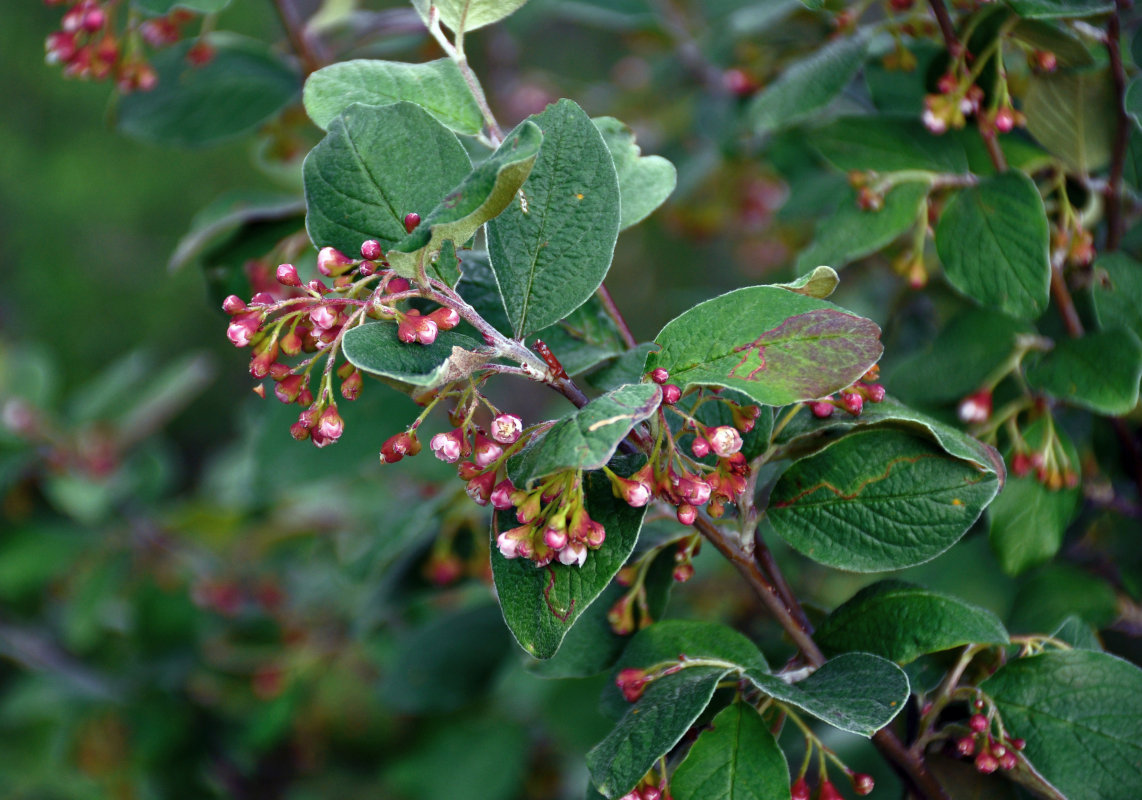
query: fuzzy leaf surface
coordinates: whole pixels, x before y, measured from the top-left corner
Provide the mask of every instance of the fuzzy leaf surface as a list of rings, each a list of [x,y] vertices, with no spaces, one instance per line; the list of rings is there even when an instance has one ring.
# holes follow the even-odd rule
[[[1107,13],[1114,11],[1114,3],[1110,0],[1009,0],[1009,4],[1021,17],[1036,19],[1048,19],[1074,17],[1079,18]]]
[[[543,131],[543,143],[536,163],[522,189],[523,199],[512,203],[487,226],[488,246],[491,263],[515,336],[522,337],[559,321],[586,301],[597,290],[609,268],[619,230],[620,214],[619,183],[614,163],[600,133],[583,110],[570,100],[561,100],[529,119]]]
[[[646,218],[665,201],[673,191],[677,182],[677,170],[670,161],[658,155],[642,156],[640,147],[635,143],[635,134],[626,124],[612,117],[600,117],[592,120],[600,132],[613,159],[618,178],[621,201],[620,231],[629,228]]]
[[[930,442],[900,430],[874,429],[855,432],[792,465],[778,481],[771,496],[768,516],[776,531],[794,548],[821,564],[857,572],[897,569],[928,561],[955,543],[976,520],[1000,488],[996,474],[949,455]]]
[[[1072,71],[1041,75],[1033,75],[1030,79],[1023,107],[1027,130],[1045,149],[1062,160],[1072,169],[1083,174],[1103,168],[1109,163],[1113,146],[1115,110],[1114,88],[1107,70],[1093,71]]]
[[[416,387],[436,387],[465,376],[486,362],[488,357],[474,352],[481,345],[473,339],[453,331],[440,331],[432,344],[404,343],[397,338],[395,324],[390,322],[375,322],[358,326],[345,333],[343,341],[343,353],[348,361],[363,371]]]
[[[852,383],[880,358],[879,326],[834,305],[775,286],[756,286],[736,290],[696,305],[666,325],[654,340],[660,349],[647,357],[645,371],[661,367],[669,371],[671,381],[684,389],[695,384],[736,388],[760,404],[779,406],[824,396]]]
[[[953,596],[928,590],[920,586],[889,579],[867,587],[831,613],[817,629],[816,639],[826,653],[861,651],[876,654],[900,664],[907,664],[924,655],[971,643],[1007,644],[1010,639],[1001,621],[990,611],[967,603]]]
[[[794,706],[841,730],[868,737],[889,723],[904,706],[910,692],[908,677],[900,667],[884,658],[868,653],[846,653],[831,659],[802,681],[790,684],[780,677],[752,669],[746,676],[762,691],[776,699]]]
[[[519,524],[511,511],[497,512],[491,549],[492,571],[505,622],[521,647],[535,658],[546,659],[555,654],[574,623],[599,596],[633,551],[646,508],[633,508],[613,495],[609,480],[599,471],[585,473],[586,506],[591,518],[604,526],[607,538],[598,550],[591,551],[582,567],[564,565],[556,561],[541,569],[525,559],[505,559],[494,544],[495,531],[504,532]],[[616,471],[624,471],[616,465]]]
[[[1142,338],[1142,264],[1122,253],[1111,253],[1101,257],[1095,262],[1093,272],[1092,295],[1095,313],[1100,329],[1127,328]]]
[[[1105,415],[1118,415],[1128,413],[1138,404],[1139,383],[1142,378],[1142,344],[1133,332],[1123,329],[1111,329],[1087,334],[1079,338],[1069,338],[1056,341],[1055,347],[1026,369],[1027,381],[1031,386],[1067,403]]]
[[[978,185],[961,190],[948,203],[941,216],[935,232],[935,243],[948,280],[961,292],[982,304],[1022,319],[1036,319],[1047,308],[1050,278],[1048,223],[1042,200],[1033,181],[1021,172],[1011,171],[984,180]]]
[[[894,187],[885,195],[883,207],[878,210],[864,210],[859,207],[856,194],[851,191],[846,192],[835,211],[818,223],[812,244],[798,257],[796,270],[803,271],[825,263],[838,268],[876,252],[883,248],[917,224],[921,207],[928,193],[928,184],[920,182],[905,182]]]
[[[941,173],[963,173],[968,171],[968,160],[963,148],[952,137],[932,136],[923,124],[914,118],[885,115],[840,117],[809,133],[809,142],[824,158],[842,171],[872,171],[884,173],[906,170],[920,170]]]
[[[185,57],[193,42],[185,41],[159,51],[151,60],[159,79],[155,89],[124,94],[117,105],[117,128],[132,138],[166,146],[204,147],[237,137],[251,131],[290,103],[298,93],[300,77],[262,42],[230,34],[213,34],[208,41],[216,50],[214,57],[203,66],[193,66]]]
[[[307,213],[306,224],[311,239],[317,247],[332,246],[350,256],[358,253],[362,241],[375,238],[387,250],[407,236],[403,220],[411,211],[426,217],[454,187],[461,183],[471,170],[470,159],[456,136],[416,104],[401,102],[379,107],[352,105],[331,123],[326,137],[307,155],[303,167]]]
[[[303,100],[307,113],[316,125],[325,131],[340,113],[354,103],[376,107],[406,100],[419,105],[448,128],[460,134],[475,135],[480,133],[483,123],[481,113],[455,63],[449,57],[424,63],[414,64],[368,59],[355,59],[330,65],[311,74],[304,85]]]
[[[707,730],[703,731],[671,778],[671,795],[678,800],[788,800],[790,792],[788,765],[784,755],[762,718],[753,707],[743,703],[735,703],[720,711]]]
[[[842,92],[855,75],[864,60],[869,41],[863,33],[839,38],[792,65],[750,102],[746,112],[747,120],[758,133],[773,132],[804,119],[829,103]]]
[[[545,433],[535,436],[524,449],[508,461],[508,473],[516,487],[525,487],[535,480],[564,468],[595,470],[608,463],[620,443],[637,423],[649,417],[661,403],[662,389],[655,383],[627,385],[594,399],[585,406],[557,422]]]
[[[437,8],[441,22],[455,32],[459,33],[474,30],[496,22],[508,16],[525,4],[528,0],[412,0],[413,5],[427,25],[429,10],[433,5]]]
[[[1011,661],[980,685],[993,698],[1011,735],[1025,738],[1027,743],[1023,754],[1041,775],[1070,800],[1103,800],[1142,796],[1142,669],[1109,654],[1084,649],[1045,653]]]

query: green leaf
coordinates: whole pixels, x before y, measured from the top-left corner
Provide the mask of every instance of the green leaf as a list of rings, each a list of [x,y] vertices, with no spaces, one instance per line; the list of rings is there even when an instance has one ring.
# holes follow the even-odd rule
[[[644,374],[644,365],[650,351],[655,348],[654,343],[644,342],[636,347],[623,353],[609,363],[592,372],[586,379],[589,384],[600,391],[611,391],[629,383],[638,382]]]
[[[1094,60],[1089,51],[1082,41],[1055,23],[1025,18],[1016,24],[1011,34],[1012,38],[1039,50],[1052,52],[1055,56],[1058,66],[1064,68],[1084,67],[1093,64]]]
[[[928,561],[954,544],[979,516],[998,491],[999,481],[994,472],[979,470],[976,466],[950,456],[929,442],[899,430],[877,429],[854,432],[811,456],[795,463],[781,476],[772,493],[768,515],[776,531],[793,547],[818,563],[859,573],[901,568]]]
[[[641,156],[641,150],[635,143],[635,134],[626,124],[612,117],[600,117],[592,120],[601,134],[614,162],[618,178],[621,203],[620,232],[644,220],[670,196],[677,182],[677,171],[671,162],[659,155]]]
[[[342,345],[343,353],[348,361],[363,371],[416,387],[434,388],[465,377],[488,362],[488,355],[474,352],[481,346],[475,340],[452,331],[440,331],[433,344],[405,343],[397,339],[395,323],[388,322],[376,322],[361,325],[346,332]]]
[[[831,659],[802,681],[791,684],[779,677],[751,669],[746,676],[762,691],[778,700],[801,709],[836,728],[868,738],[889,723],[904,707],[910,692],[908,677],[900,667],[885,659],[869,653],[847,653]]]
[[[814,638],[826,653],[862,651],[879,655],[901,664],[907,664],[924,655],[971,643],[1008,644],[1008,635],[1001,622],[993,613],[952,596],[931,591],[916,585],[899,581],[887,580],[866,587],[828,616],[818,628]]]
[[[619,184],[614,164],[600,133],[583,110],[571,101],[562,99],[531,119],[545,135],[538,159],[522,190],[524,201],[513,203],[487,226],[488,250],[504,303],[517,339],[558,321],[586,301],[600,285],[610,265],[619,228],[620,214]]]
[[[311,74],[305,83],[303,97],[306,111],[315,124],[325,131],[339,114],[354,103],[377,106],[406,101],[418,104],[445,126],[460,134],[477,135],[482,129],[483,121],[480,110],[455,63],[449,57],[429,62],[416,64],[367,59],[358,59],[332,64]]]
[[[815,267],[811,272],[806,273],[792,282],[776,285],[799,294],[820,299],[825,299],[833,293],[839,283],[839,277],[834,269],[824,265]]]
[[[1067,617],[1076,616],[1095,628],[1107,627],[1119,617],[1118,599],[1115,590],[1105,580],[1077,567],[1062,563],[1051,563],[1030,574],[1023,580],[1015,597],[1007,627],[1018,633],[1027,633],[1048,631],[1060,626]]]
[[[1031,76],[1024,102],[1027,131],[1052,154],[1064,161],[1069,168],[1083,174],[1103,168],[1109,163],[1113,145],[1115,110],[1114,89],[1108,71],[1104,69],[1097,71],[1073,71]]]
[[[1093,270],[1092,293],[1095,316],[1100,329],[1127,328],[1142,338],[1142,264],[1122,253],[1112,253],[1101,256],[1095,263]]]
[[[994,700],[1009,734],[1027,739],[1023,754],[1041,775],[1070,800],[1102,800],[1142,796],[1142,672],[1135,665],[1108,654],[1086,650],[1047,652],[1009,662],[980,686]]]
[[[543,340],[559,360],[567,373],[573,377],[599,364],[605,360],[622,354],[626,349],[623,338],[596,294],[563,320],[536,333],[536,338]],[[638,382],[642,374],[636,374],[633,379],[624,383]]]
[[[1052,638],[1065,642],[1077,649],[1100,651],[1104,650],[1092,626],[1086,622],[1078,615],[1072,614],[1067,616],[1051,634]]]
[[[627,385],[594,399],[585,406],[557,422],[546,432],[533,437],[526,447],[508,461],[508,474],[516,487],[524,487],[537,479],[563,469],[596,470],[608,463],[620,443],[637,423],[648,418],[661,404],[662,388],[653,383]]]
[[[482,318],[506,336],[511,336],[511,326],[486,252],[475,250],[462,250],[459,270],[462,276],[455,285],[456,290],[466,302],[470,304]]]
[[[1055,347],[1026,369],[1025,374],[1029,385],[1069,404],[1107,415],[1120,415],[1129,412],[1137,405],[1142,374],[1142,344],[1133,332],[1121,328],[1085,334],[1079,338],[1067,338],[1056,342]]]
[[[289,104],[299,92],[299,77],[266,44],[231,34],[212,34],[208,40],[216,50],[214,57],[202,66],[191,65],[185,58],[194,41],[186,41],[159,51],[151,60],[159,78],[155,89],[122,95],[117,108],[117,127],[123,133],[134,138],[166,146],[205,147],[248,133]]]
[[[940,173],[963,173],[968,171],[967,157],[962,147],[952,137],[934,136],[916,118],[885,115],[840,117],[809,133],[808,141],[824,158],[842,171],[871,171],[887,173],[905,170],[919,170]]]
[[[1142,79],[1136,78],[1131,81],[1126,90],[1124,97],[1124,108],[1126,112],[1138,127],[1142,127]]]
[[[886,377],[885,383],[909,402],[935,404],[959,400],[980,388],[992,371],[1010,357],[1016,348],[1017,336],[1034,334],[1032,326],[1022,321],[984,309],[970,308],[954,317],[941,331],[929,346],[899,363]]]
[[[807,118],[832,101],[850,82],[863,62],[870,42],[864,33],[858,33],[838,39],[820,48],[810,56],[793,64],[751,101],[746,110],[747,119],[757,133],[765,133],[775,131]]]
[[[543,137],[538,127],[526,120],[510,134],[493,155],[478,165],[459,185],[449,192],[416,228],[387,252],[386,259],[396,273],[413,278],[418,274],[418,265],[430,252],[438,252],[446,240],[458,246],[468,241],[484,223],[498,215],[514,200],[535,164]]]
[[[773,286],[756,286],[736,290],[699,304],[668,323],[654,340],[661,348],[647,357],[645,372],[662,367],[670,373],[671,381],[684,389],[693,385],[723,386],[739,390],[760,404],[777,406],[822,397],[851,384],[879,359],[882,349],[878,339],[880,330],[874,323],[823,301]]]
[[[190,229],[179,241],[168,263],[168,269],[175,271],[197,261],[207,252],[231,242],[245,227],[268,222],[297,219],[299,228],[305,211],[304,201],[292,196],[249,191],[235,191],[224,194],[199,211],[192,220]]]
[[[132,0],[133,7],[144,12],[158,16],[166,15],[176,8],[180,8],[203,14],[211,14],[221,11],[229,4],[230,0]]]
[[[1107,13],[1114,11],[1114,4],[1112,0],[1008,0],[1009,5],[1022,17],[1036,19],[1071,18],[1079,18]]]
[[[752,706],[739,702],[726,707],[716,716],[708,729],[703,731],[673,775],[670,784],[671,795],[678,800],[788,800],[790,791],[788,766],[784,755],[762,718]]]
[[[405,215],[414,212],[426,216],[472,170],[468,155],[454,134],[414,103],[401,102],[379,107],[352,105],[330,124],[326,137],[307,155],[303,167],[309,236],[317,247],[332,246],[349,255],[357,253],[363,240],[376,239],[386,250],[407,236],[404,224]]]
[[[856,193],[850,189],[842,197],[836,210],[819,220],[811,246],[799,255],[796,267],[797,271],[803,271],[821,264],[829,264],[838,268],[881,250],[918,223],[923,205],[929,190],[929,184],[921,182],[905,182],[894,187],[885,194],[883,207],[877,210],[864,210],[859,207]]]
[[[493,543],[491,549],[493,576],[505,621],[521,647],[535,658],[546,659],[555,654],[574,623],[604,590],[632,552],[638,537],[645,508],[633,508],[613,495],[610,482],[602,472],[585,473],[585,495],[588,512],[592,519],[604,526],[606,533],[604,544],[597,550],[591,551],[582,567],[564,565],[556,561],[541,569],[525,559],[505,560]],[[498,531],[508,530],[517,524],[511,510],[497,514]]]
[[[429,10],[433,5],[438,9],[441,22],[456,33],[462,33],[480,28],[498,21],[508,16],[525,4],[528,0],[412,0],[413,5],[427,25],[429,18]]]
[[[1022,173],[1011,171],[985,180],[956,194],[943,210],[935,234],[935,243],[948,280],[954,287],[983,305],[999,309],[1010,315],[1025,319],[1035,319],[1047,308],[1050,280],[1049,231],[1043,202],[1033,181]]]
[[[1080,493],[1078,489],[1051,490],[1032,476],[1011,476],[989,510],[989,536],[992,548],[1002,569],[1008,574],[1017,575],[1054,557],[1061,545],[1067,528],[1076,510]]]

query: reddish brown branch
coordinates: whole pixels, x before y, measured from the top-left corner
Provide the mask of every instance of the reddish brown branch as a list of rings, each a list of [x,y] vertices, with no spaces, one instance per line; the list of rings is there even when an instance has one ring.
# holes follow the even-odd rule
[[[1062,264],[1052,263],[1051,268],[1051,278],[1050,283],[1052,296],[1057,304],[1065,326],[1069,335],[1074,338],[1081,337],[1084,332],[1084,327],[1078,314],[1068,287],[1062,272]]]
[[[959,56],[963,47],[956,34],[954,25],[943,0],[929,0],[929,4],[935,16],[948,50],[953,59]]]
[[[292,49],[301,63],[305,77],[328,63],[328,56],[320,42],[306,32],[304,19],[300,15],[292,0],[271,0],[273,6]]]
[[[626,347],[633,349],[638,343],[604,283],[600,285],[597,292],[606,312],[614,323]]]

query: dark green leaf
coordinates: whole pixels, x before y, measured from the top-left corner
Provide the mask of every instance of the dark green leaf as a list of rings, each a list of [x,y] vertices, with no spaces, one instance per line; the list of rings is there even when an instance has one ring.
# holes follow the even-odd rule
[[[747,119],[757,132],[764,133],[775,131],[806,118],[833,100],[850,82],[864,60],[869,40],[863,32],[842,37],[820,48],[810,56],[793,64],[776,80],[751,101],[746,111]]]
[[[1104,650],[1092,626],[1077,615],[1072,615],[1067,616],[1052,633],[1052,637],[1069,644],[1077,649],[1100,651]]]
[[[544,138],[539,157],[522,191],[525,200],[513,203],[488,225],[488,246],[492,264],[515,335],[521,337],[559,321],[595,293],[610,265],[619,228],[620,214],[619,184],[612,158],[597,128],[577,104],[563,99],[530,119],[542,130]]]
[[[307,155],[303,166],[309,235],[316,246],[332,246],[349,255],[356,254],[365,239],[377,239],[386,250],[407,236],[403,219],[411,211],[426,216],[472,169],[468,155],[455,135],[417,105],[402,102],[380,107],[352,105],[330,124],[328,135]]]
[[[1115,110],[1113,85],[1106,70],[1078,72],[1061,72],[1031,77],[1023,107],[1028,132],[1051,153],[1064,161],[1069,168],[1083,174],[1100,169],[1109,163],[1113,143]]]
[[[1057,628],[1068,616],[1077,616],[1096,628],[1101,628],[1113,622],[1118,616],[1118,602],[1114,589],[1104,580],[1074,566],[1057,563],[1046,566],[1030,574],[1022,583],[1016,596],[1008,627],[1018,633],[1040,633]]]
[[[422,107],[443,124],[457,133],[472,135],[480,133],[483,123],[481,112],[455,63],[449,58],[416,64],[367,59],[350,60],[330,65],[311,74],[305,84],[303,96],[306,111],[315,124],[325,130],[342,111],[355,103],[377,106],[402,101],[412,102]]]
[[[386,252],[386,260],[395,272],[409,278],[416,277],[423,262],[434,252],[438,252],[447,240],[458,246],[467,242],[484,223],[501,213],[514,199],[530,173],[536,160],[543,137],[538,127],[526,121],[509,134],[494,154],[480,164],[439,202],[437,206],[420,222],[419,226]]]
[[[1046,780],[1070,800],[1101,800],[1142,796],[1142,672],[1136,666],[1108,654],[1085,650],[1050,652],[1011,661],[980,686],[995,701],[1009,735],[1025,737],[1027,744],[1023,754]]]
[[[1142,264],[1122,253],[1111,253],[1100,257],[1094,264],[1092,290],[1095,315],[1101,329],[1127,328],[1142,338]]]
[[[880,330],[873,322],[845,311],[829,303],[772,286],[742,288],[701,303],[668,323],[655,339],[661,349],[648,355],[645,371],[661,367],[669,371],[671,381],[683,388],[694,385],[723,386],[741,391],[760,404],[779,406],[824,396],[851,384],[879,359],[882,349],[878,339]]]
[[[586,380],[592,386],[601,391],[611,391],[626,384],[637,382],[642,378],[645,372],[644,365],[650,351],[655,348],[655,344],[647,342],[639,345],[634,349],[624,352],[610,363],[591,373]]]
[[[1110,0],[1008,0],[1009,4],[1021,17],[1028,18],[1048,19],[1055,18],[1079,18],[1107,13],[1114,10],[1114,3]]]
[[[1034,183],[1021,172],[1012,171],[983,180],[979,185],[962,190],[949,202],[941,215],[935,234],[936,246],[948,280],[959,290],[983,305],[996,308],[1018,318],[1035,319],[1046,309],[1050,282],[1049,243],[1048,225],[1042,200]]]
[[[1105,415],[1120,415],[1131,411],[1138,402],[1139,383],[1142,378],[1142,344],[1133,332],[1123,329],[1112,329],[1057,341],[1054,348],[1025,370],[1026,378],[1031,387],[1043,391],[1064,402]]]
[[[885,195],[883,207],[878,210],[864,210],[859,207],[856,193],[850,190],[844,194],[835,212],[819,220],[811,246],[800,254],[797,260],[797,271],[808,270],[817,265],[828,264],[838,268],[879,251],[921,221],[920,213],[929,190],[928,184],[921,182],[905,182],[894,187]]]
[[[871,171],[886,173],[907,170],[919,170],[940,173],[965,173],[968,169],[966,154],[955,138],[933,135],[915,118],[882,115],[878,116],[851,116],[841,117],[809,133],[809,141],[818,152],[841,171]]]
[[[867,653],[847,653],[831,659],[805,679],[796,683],[787,683],[780,677],[752,670],[746,676],[766,694],[803,710],[836,728],[868,738],[890,722],[903,708],[910,692],[907,676],[900,667],[881,657]]]
[[[480,28],[505,18],[525,4],[528,0],[412,0],[413,5],[427,24],[429,17],[429,8],[435,6],[439,13],[440,21],[456,33],[462,33]]]
[[[474,250],[462,250],[459,268],[461,276],[455,288],[465,301],[471,305],[483,319],[506,336],[511,336],[511,328],[499,289],[486,252]]]
[[[397,337],[395,324],[387,321],[363,324],[345,333],[342,347],[346,359],[363,371],[418,387],[437,387],[466,376],[487,362],[488,357],[474,352],[480,345],[474,340],[452,331],[441,331],[431,345],[401,342]]]
[[[155,15],[166,15],[176,8],[180,8],[204,14],[211,14],[222,10],[229,4],[230,0],[132,0],[132,5],[139,10]]]
[[[939,754],[926,754],[925,764],[947,793],[948,800],[1019,800],[1020,796],[1015,787],[1007,778],[1006,774],[984,774],[978,771],[971,761],[956,759]]]
[[[545,433],[533,437],[525,448],[508,461],[508,473],[516,487],[524,487],[537,479],[563,469],[595,470],[608,463],[620,443],[637,423],[649,417],[661,403],[661,387],[653,383],[627,385],[593,400],[585,406],[557,422]]]
[[[216,50],[214,57],[205,65],[195,66],[185,58],[194,41],[185,41],[156,53],[152,61],[159,81],[153,90],[128,94],[119,99],[117,124],[120,131],[131,137],[167,146],[201,147],[215,144],[248,133],[290,103],[298,93],[300,77],[263,43],[235,35],[213,34],[209,41]]]
[[[768,515],[776,531],[796,549],[817,562],[841,569],[862,572],[896,569],[928,561],[955,543],[978,517],[997,492],[999,483],[995,472],[981,472],[975,465],[950,457],[935,445],[899,430],[874,429],[850,434],[806,459],[797,462],[782,475],[772,493]]]
[[[721,711],[714,719],[710,727],[701,734],[673,775],[670,784],[671,795],[678,800],[788,800],[790,790],[788,764],[772,733],[754,708],[743,703],[734,703]]]
[[[1023,18],[1013,29],[1011,35],[1013,39],[1029,45],[1034,49],[1054,53],[1059,67],[1066,68],[1084,67],[1093,64],[1094,60],[1089,51],[1080,39],[1069,33],[1057,23],[1045,22],[1040,20]]]
[[[191,223],[190,229],[179,241],[168,263],[169,270],[174,271],[196,261],[205,252],[229,242],[240,231],[248,225],[296,218],[300,227],[305,211],[305,203],[296,197],[285,195],[241,191],[228,193],[218,198],[196,214]]]
[[[1000,620],[988,610],[972,605],[952,596],[928,590],[914,584],[889,580],[866,587],[837,609],[818,627],[815,638],[826,653],[864,651],[879,655],[901,664],[909,663],[923,655],[971,643],[1006,644],[1009,638]]]
[[[643,220],[666,200],[674,189],[677,181],[677,173],[673,164],[659,155],[641,156],[641,150],[635,143],[635,134],[629,127],[619,120],[612,117],[600,117],[593,120],[609,150],[614,162],[618,178],[621,201],[620,230],[624,230]]]
[[[587,508],[592,519],[604,526],[606,533],[605,543],[598,549],[589,553],[583,567],[563,565],[557,561],[541,569],[525,559],[505,560],[493,543],[491,556],[494,580],[506,623],[522,648],[535,658],[545,659],[554,655],[573,624],[604,590],[632,552],[638,537],[645,508],[633,508],[613,495],[609,480],[600,471],[585,474],[585,489]],[[509,530],[517,524],[514,515],[509,511],[497,514],[499,531]]]
[[[619,355],[625,351],[625,344],[619,331],[596,295],[570,314],[563,320],[536,333],[536,337],[546,343],[569,375],[575,376],[599,364],[605,360]],[[640,374],[623,383],[638,383]]]

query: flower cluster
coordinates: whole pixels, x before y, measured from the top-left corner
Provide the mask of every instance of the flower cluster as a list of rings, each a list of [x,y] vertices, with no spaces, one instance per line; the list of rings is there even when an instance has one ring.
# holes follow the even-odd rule
[[[932,133],[941,134],[951,128],[964,128],[967,116],[975,116],[981,130],[991,135],[1010,132],[1014,127],[1025,125],[1025,116],[1013,107],[1004,82],[990,108],[983,108],[985,93],[975,82],[979,73],[979,66],[969,72],[965,62],[962,58],[947,72],[941,76],[937,83],[938,93],[926,95],[922,122]],[[986,61],[986,56],[979,63]]]
[[[116,29],[114,18],[118,3],[114,0],[44,0],[49,5],[66,5],[67,9],[61,20],[61,28],[47,37],[45,45],[47,63],[63,65],[64,76],[96,80],[113,79],[120,93],[151,90],[157,83],[156,72],[146,58],[146,46],[156,50],[181,40],[185,26],[198,17],[185,9],[176,9],[166,16],[137,23],[132,15],[121,32]],[[187,51],[187,59],[192,65],[199,66],[208,62],[214,55],[213,47],[202,38]]]
[[[884,386],[875,382],[879,375],[879,365],[874,365],[861,379],[849,387],[831,395],[808,403],[810,409],[814,416],[822,419],[831,417],[835,410],[841,409],[853,416],[860,416],[865,402],[878,403],[885,398]]]
[[[521,525],[498,534],[496,541],[497,548],[505,558],[527,558],[537,566],[545,566],[556,560],[565,565],[583,566],[590,550],[597,550],[604,543],[606,535],[604,526],[591,518],[586,508],[581,469],[557,472],[540,480],[534,488],[515,490],[506,498],[510,507],[516,507],[516,519]]]
[[[1017,752],[1023,750],[1026,742],[1020,738],[1008,738],[1000,726],[995,736],[992,732],[993,725],[999,721],[994,712],[986,716],[983,712],[987,706],[982,699],[976,699],[973,704],[974,712],[968,722],[970,733],[961,737],[955,741],[955,751],[958,756],[965,758],[974,758],[974,765],[978,771],[985,774],[994,772],[999,769],[1008,770],[1014,769],[1018,763]]]

